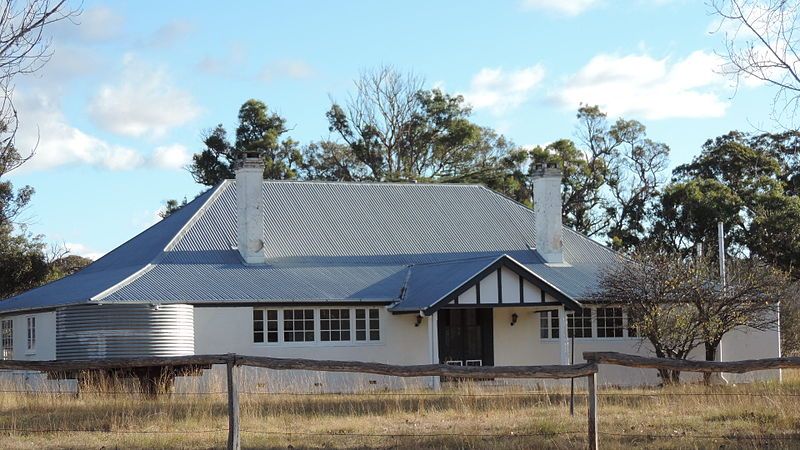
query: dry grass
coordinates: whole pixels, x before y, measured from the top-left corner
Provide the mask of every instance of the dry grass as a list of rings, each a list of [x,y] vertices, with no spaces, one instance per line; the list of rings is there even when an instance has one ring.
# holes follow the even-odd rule
[[[584,394],[577,397],[575,417],[569,415],[567,391],[561,389],[543,394],[531,394],[518,388],[460,385],[435,393],[428,391],[381,392],[337,395],[263,394],[242,394],[243,448],[492,448],[515,449],[542,448],[585,448],[586,406]],[[600,413],[601,442],[605,448],[800,448],[800,373],[787,373],[783,384],[767,383],[707,388],[693,385],[665,389],[601,390]],[[84,394],[80,400],[71,395],[1,393],[0,398],[0,429],[17,431],[0,431],[0,448],[219,448],[225,445],[227,429],[226,394],[182,395],[150,399],[134,394]],[[57,431],[35,432],[22,430],[82,430],[102,430],[102,432]]]

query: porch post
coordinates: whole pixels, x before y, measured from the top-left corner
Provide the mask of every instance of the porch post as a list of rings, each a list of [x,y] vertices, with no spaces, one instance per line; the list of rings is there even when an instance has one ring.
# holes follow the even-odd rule
[[[566,308],[562,306],[558,309],[559,319],[559,337],[560,359],[562,365],[569,365],[569,358],[570,348],[568,337],[568,333],[566,312]]]
[[[435,312],[427,318],[428,326],[429,355],[431,364],[439,364],[438,337],[438,313]],[[438,391],[440,388],[440,377],[434,376],[430,378],[431,388]]]

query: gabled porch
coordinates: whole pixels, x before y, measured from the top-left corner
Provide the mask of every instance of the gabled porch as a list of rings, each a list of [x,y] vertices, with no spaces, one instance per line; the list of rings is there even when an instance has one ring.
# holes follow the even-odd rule
[[[494,257],[415,266],[410,271],[402,300],[389,309],[395,313],[417,313],[420,326],[424,322],[428,329],[428,352],[431,363],[480,366],[495,365],[570,364],[570,345],[567,335],[567,311],[580,311],[582,305],[508,255]],[[538,339],[544,330],[549,334],[547,340]]]

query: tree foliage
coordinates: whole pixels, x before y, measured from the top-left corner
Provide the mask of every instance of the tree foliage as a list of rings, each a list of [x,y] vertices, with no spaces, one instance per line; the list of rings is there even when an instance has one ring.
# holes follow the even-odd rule
[[[794,1],[778,0],[712,0],[710,4],[714,13],[721,19],[720,30],[724,31],[724,50],[721,54],[727,63],[723,66],[723,72],[733,77],[738,81],[753,79],[768,83],[777,88],[773,103],[773,111],[778,122],[785,118],[793,122],[800,100],[800,56],[800,42],[798,38],[800,15],[800,4]]]
[[[45,253],[46,246],[39,237],[28,234],[20,215],[29,204],[34,191],[29,185],[15,190],[12,183],[5,178],[7,174],[27,162],[33,155],[35,149],[19,150],[15,143],[18,121],[17,112],[13,104],[13,87],[18,76],[36,72],[47,62],[52,54],[46,29],[55,22],[66,20],[79,14],[79,9],[68,9],[66,1],[30,0],[23,2],[8,0],[0,7],[0,179],[0,299],[19,293],[52,279],[55,273],[50,266],[51,261]]]
[[[577,143],[568,139],[561,139],[543,147],[533,148],[530,158],[535,162],[547,162],[559,165],[563,173],[562,184],[563,220],[566,225],[589,236],[606,239],[616,249],[633,250],[648,236],[650,221],[650,213],[657,200],[668,163],[669,148],[666,144],[653,141],[647,137],[645,125],[635,120],[616,119],[612,124],[598,106],[581,106],[578,111]]]
[[[213,186],[228,178],[233,178],[234,163],[243,153],[254,153],[260,155],[265,163],[264,178],[269,179],[293,179],[297,177],[297,171],[302,163],[301,153],[296,142],[288,138],[280,140],[281,136],[287,132],[284,118],[275,113],[270,113],[266,104],[258,100],[249,99],[239,109],[235,143],[231,144],[225,129],[221,124],[206,133],[203,139],[204,149],[193,157],[193,161],[189,169],[196,182],[208,186]]]
[[[406,180],[445,180],[453,182],[489,180],[499,185],[504,185],[497,175],[503,159],[514,145],[492,130],[478,126],[470,121],[471,109],[460,95],[450,95],[438,89],[425,90],[421,79],[411,74],[403,74],[390,66],[364,72],[355,82],[356,90],[344,105],[334,102],[326,114],[329,124],[329,130],[343,142],[343,146],[320,146],[311,151],[324,151],[315,162],[332,164],[317,168],[328,175],[334,174],[345,180],[399,181]]]
[[[796,186],[798,178],[796,137],[794,133],[749,135],[737,131],[706,141],[701,153],[690,163],[679,166],[673,171],[673,179],[662,193],[652,240],[672,250],[690,254],[699,243],[705,248],[713,248],[717,240],[717,222],[725,224],[726,238],[733,253],[740,256],[755,256],[797,276],[800,259],[800,237],[796,231],[800,225],[800,201]]]
[[[781,303],[791,299],[790,281],[786,274],[765,264],[756,258],[730,259],[726,273],[726,282],[720,279],[716,259],[705,256],[684,257],[678,253],[652,248],[644,248],[610,269],[601,277],[600,286],[595,298],[619,304],[627,311],[629,322],[636,330],[639,336],[647,340],[658,357],[686,358],[693,349],[703,345],[707,361],[714,361],[723,336],[742,326],[759,331],[775,330],[779,323],[778,309]],[[666,382],[679,382],[678,374],[668,371],[659,371]]]
[[[660,251],[642,250],[607,270],[601,277],[598,290],[593,296],[598,300],[621,305],[627,312],[630,327],[635,329],[639,337],[648,341],[657,357],[684,359],[701,343],[701,325],[698,311],[690,304],[695,291],[693,284],[685,282],[696,278],[689,276],[696,269],[678,255]],[[679,383],[679,372],[664,369],[660,369],[659,374],[665,384]]]

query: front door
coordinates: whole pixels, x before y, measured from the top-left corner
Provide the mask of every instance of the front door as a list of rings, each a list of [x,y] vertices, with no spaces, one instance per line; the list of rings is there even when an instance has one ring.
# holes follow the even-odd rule
[[[475,309],[442,309],[438,311],[438,330],[440,363],[457,365],[488,366],[493,365],[493,316],[491,308],[479,308]]]

